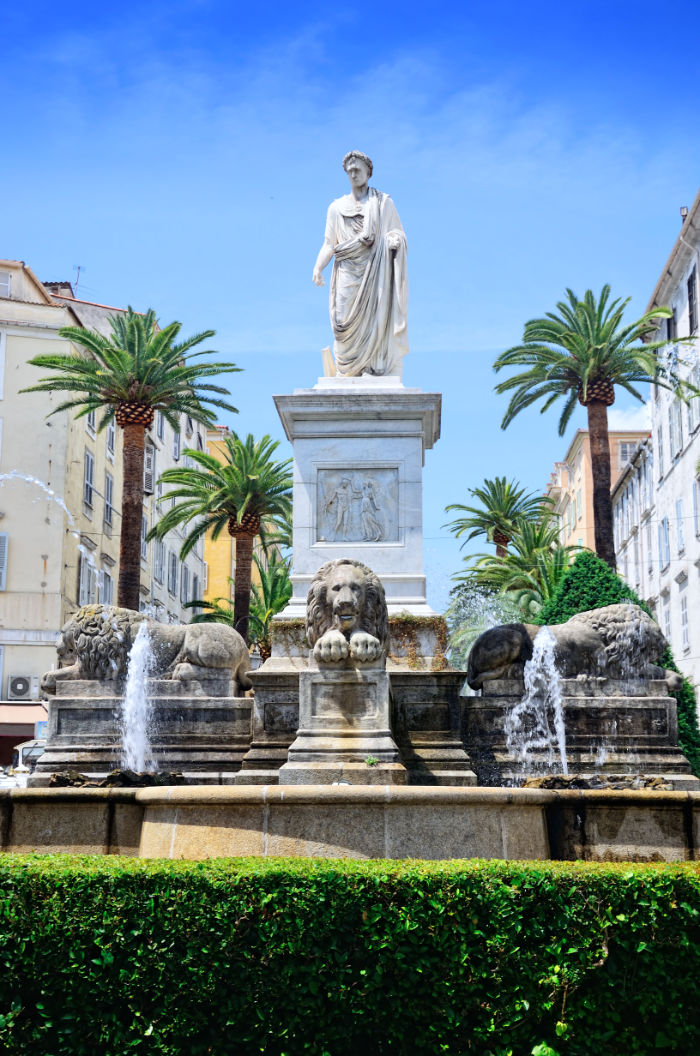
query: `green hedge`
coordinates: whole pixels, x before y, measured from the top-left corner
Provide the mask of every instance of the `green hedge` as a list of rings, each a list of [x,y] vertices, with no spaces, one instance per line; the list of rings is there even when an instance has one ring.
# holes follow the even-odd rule
[[[0,1052],[57,1056],[123,1056],[127,1054],[326,1054],[330,1056],[461,1053],[501,1056],[639,1056],[659,1052],[700,1053],[700,874],[696,865],[648,866],[460,861],[450,863],[254,860],[200,863],[143,862],[129,859],[1,856],[0,861]]]
[[[545,604],[538,615],[537,622],[542,625],[560,624],[580,612],[626,601],[630,601],[640,606],[651,616],[649,608],[638,596],[607,564],[591,551],[583,551],[577,557],[564,575],[551,599]],[[684,677],[681,690],[672,694],[677,701],[678,733],[679,746],[690,763],[694,774],[700,777],[700,730],[698,726],[696,697],[692,684]],[[660,665],[680,673],[669,646],[659,661]]]

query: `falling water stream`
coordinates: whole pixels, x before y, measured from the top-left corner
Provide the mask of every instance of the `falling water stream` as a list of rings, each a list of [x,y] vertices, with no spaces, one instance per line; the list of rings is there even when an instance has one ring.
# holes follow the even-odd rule
[[[126,684],[122,707],[121,723],[122,731],[122,767],[140,773],[156,770],[150,739],[150,729],[153,707],[148,695],[148,679],[153,667],[154,659],[151,641],[146,620],[140,625],[129,654]]]
[[[568,775],[566,752],[565,727],[562,701],[561,678],[555,663],[556,638],[548,627],[543,627],[537,634],[534,641],[532,659],[526,663],[524,671],[525,693],[521,701],[512,708],[505,721],[506,744],[509,752],[517,758],[525,771],[545,768],[551,771],[558,754],[562,774]]]

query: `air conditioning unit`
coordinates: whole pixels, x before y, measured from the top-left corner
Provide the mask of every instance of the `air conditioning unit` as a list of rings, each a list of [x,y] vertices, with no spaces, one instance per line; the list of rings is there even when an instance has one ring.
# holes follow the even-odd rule
[[[7,699],[12,700],[35,700],[39,698],[39,676],[33,675],[9,675],[7,686]]]

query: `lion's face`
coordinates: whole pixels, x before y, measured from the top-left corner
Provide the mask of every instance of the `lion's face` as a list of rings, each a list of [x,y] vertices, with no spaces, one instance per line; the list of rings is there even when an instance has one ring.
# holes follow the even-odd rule
[[[76,625],[75,620],[71,619],[64,626],[59,633],[56,644],[56,650],[59,661],[64,664],[75,662],[76,657],[75,634]]]
[[[326,600],[332,615],[333,626],[347,634],[360,625],[360,616],[365,608],[365,578],[357,567],[349,564],[339,564],[333,569],[326,583]]]

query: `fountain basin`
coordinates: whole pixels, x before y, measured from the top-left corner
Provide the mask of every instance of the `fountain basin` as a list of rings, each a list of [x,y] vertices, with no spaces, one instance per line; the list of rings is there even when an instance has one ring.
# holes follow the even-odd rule
[[[139,789],[0,789],[0,848],[6,852],[121,854],[144,857],[201,859],[244,855],[269,856],[448,859],[473,857],[511,859],[614,861],[671,861],[700,859],[700,792],[600,791],[571,791],[440,786],[187,786]]]

